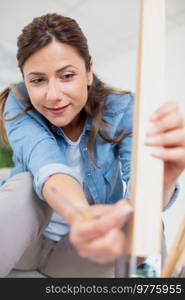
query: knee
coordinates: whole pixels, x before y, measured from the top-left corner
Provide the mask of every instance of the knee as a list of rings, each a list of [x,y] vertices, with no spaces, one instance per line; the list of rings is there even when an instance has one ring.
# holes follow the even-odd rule
[[[20,184],[24,183],[27,186],[31,185],[32,187],[33,183],[33,176],[31,172],[27,171],[28,172],[22,172],[15,175],[9,178],[7,182],[9,183],[11,182]]]
[[[14,202],[16,204],[15,205],[20,207],[32,199],[36,198],[36,195],[33,188],[33,177],[31,173],[29,172],[24,172],[15,175],[11,177],[2,185],[0,189],[1,197],[4,201],[4,203],[7,202],[11,203],[11,206]]]

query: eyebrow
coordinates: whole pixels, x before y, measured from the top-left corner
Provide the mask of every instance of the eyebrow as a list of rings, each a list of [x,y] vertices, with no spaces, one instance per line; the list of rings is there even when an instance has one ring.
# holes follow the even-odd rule
[[[57,70],[56,73],[59,73],[63,71],[69,67],[74,67],[72,68],[79,69],[73,65],[69,64]],[[34,72],[34,71],[29,73],[25,76],[36,75],[47,75],[45,73],[41,72]]]

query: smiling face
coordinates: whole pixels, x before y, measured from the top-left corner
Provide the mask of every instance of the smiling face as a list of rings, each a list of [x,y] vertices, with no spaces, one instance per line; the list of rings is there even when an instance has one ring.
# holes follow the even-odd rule
[[[26,87],[33,107],[53,124],[58,127],[62,128],[64,132],[76,127],[80,122],[80,113],[86,104],[88,96],[88,85],[91,85],[93,78],[92,70],[87,72],[83,58],[78,53],[74,48],[66,44],[57,41],[53,41],[43,48],[37,51],[26,60],[23,67],[23,73]]]

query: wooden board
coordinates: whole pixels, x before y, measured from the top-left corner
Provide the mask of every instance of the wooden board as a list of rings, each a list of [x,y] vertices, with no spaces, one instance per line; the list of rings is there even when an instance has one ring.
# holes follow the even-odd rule
[[[156,255],[160,253],[161,229],[161,215],[163,192],[163,162],[151,156],[152,148],[144,145],[145,141],[145,134],[150,125],[149,119],[151,115],[165,100],[165,77],[164,79],[165,57],[165,0],[140,0],[140,24],[137,60],[136,99],[134,117],[134,127],[132,167],[131,176],[131,199],[135,211],[133,219],[129,227],[128,242],[128,252],[133,255],[138,256],[143,256]]]

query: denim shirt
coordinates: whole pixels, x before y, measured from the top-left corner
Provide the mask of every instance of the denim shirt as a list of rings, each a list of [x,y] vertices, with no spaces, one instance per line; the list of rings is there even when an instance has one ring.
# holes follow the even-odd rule
[[[88,138],[92,127],[92,121],[89,117],[85,123],[83,133],[80,142],[80,149],[84,164],[85,178],[83,184],[73,168],[68,165],[64,155],[68,145],[62,135],[61,129],[52,124],[34,109],[28,111],[14,120],[5,123],[5,126],[8,138],[13,150],[13,159],[15,166],[12,170],[11,176],[21,172],[29,171],[33,174],[34,182],[34,188],[39,198],[43,200],[42,189],[43,185],[50,175],[57,173],[67,174],[75,178],[82,185],[84,190],[90,197],[91,203],[113,203],[122,198],[129,198],[128,189],[124,188],[124,184],[127,188],[130,176],[131,158],[132,124],[133,120],[133,110],[134,98],[132,93],[126,94],[111,94],[107,97],[103,114],[103,118],[113,126],[109,126],[109,135],[114,138],[119,135],[122,130],[129,133],[126,137],[119,142],[113,143],[109,143],[102,139],[100,135],[96,136],[93,153],[97,166],[88,158],[87,147]],[[24,83],[19,83],[17,86],[20,92],[24,95],[24,99],[18,99],[11,89],[6,102],[4,112],[4,118],[8,119],[14,116],[29,105],[27,92]],[[169,203],[168,207],[175,201],[177,190]]]

